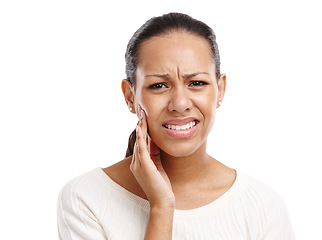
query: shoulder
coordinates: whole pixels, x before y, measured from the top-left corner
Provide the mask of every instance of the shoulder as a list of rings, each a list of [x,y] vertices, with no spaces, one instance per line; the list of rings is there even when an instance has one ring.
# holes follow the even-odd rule
[[[286,205],[280,194],[273,189],[269,186],[254,178],[248,175],[243,173],[239,173],[240,194],[239,195],[239,204],[241,204],[242,208],[247,219],[251,219],[251,222],[260,226],[260,232],[262,232],[262,236],[266,236],[268,237],[263,239],[294,239],[292,226],[291,225]]]
[[[76,177],[68,182],[61,190],[59,196],[59,203],[63,211],[64,210],[80,211],[80,208],[85,209],[90,209],[93,213],[97,213],[98,217],[103,213],[102,209],[105,209],[109,203],[113,202],[120,196],[125,196],[121,187],[123,182],[134,182],[132,181],[125,181],[123,177],[129,175],[125,170],[127,165],[129,164],[128,161],[123,160],[105,169],[97,168]]]
[[[98,204],[106,199],[108,193],[108,189],[106,186],[108,183],[101,168],[96,168],[77,177],[76,177],[68,182],[61,190],[59,196],[59,203],[63,208],[63,210],[73,209],[80,208],[84,209],[82,205],[88,206],[93,204],[92,203]]]
[[[104,178],[104,173],[101,168],[96,168],[91,171],[81,175],[68,182],[62,189],[59,195],[57,207],[57,220],[60,239],[80,239],[91,238],[91,236],[96,236],[95,239],[106,239],[104,236],[105,234],[101,226],[101,221],[103,217],[103,213],[102,209],[104,210],[106,206],[108,197],[114,195],[109,194],[108,187],[106,187],[106,182]]]
[[[284,206],[284,202],[282,198],[279,193],[277,193],[274,189],[262,182],[244,173],[238,173],[241,187],[242,189],[242,194],[241,198],[248,202],[252,203],[253,206],[270,207],[282,207]]]
[[[104,174],[101,168],[96,168],[92,170],[76,177],[65,184],[61,191],[61,195],[65,196],[74,195],[72,196],[81,195],[85,192],[87,193],[91,192],[100,191],[102,187],[102,183],[106,182],[102,175],[103,174]]]

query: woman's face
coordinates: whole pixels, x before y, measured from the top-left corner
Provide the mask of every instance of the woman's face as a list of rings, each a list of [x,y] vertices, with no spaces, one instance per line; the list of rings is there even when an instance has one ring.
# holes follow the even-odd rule
[[[204,38],[184,32],[176,32],[174,33],[154,37],[142,43],[139,50],[138,63],[138,67],[136,73],[136,84],[134,92],[134,103],[136,108],[139,103],[146,112],[148,123],[148,132],[154,143],[163,151],[171,156],[180,157],[184,157],[190,155],[203,145],[206,144],[206,140],[214,122],[218,98],[220,101],[224,94],[225,82],[225,76],[223,75],[219,82],[220,87],[218,88],[216,77],[216,69],[209,43]]]

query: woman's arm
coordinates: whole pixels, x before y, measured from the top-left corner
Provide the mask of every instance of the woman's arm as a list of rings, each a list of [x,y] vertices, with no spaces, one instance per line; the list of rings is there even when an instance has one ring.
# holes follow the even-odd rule
[[[151,239],[155,240],[160,239],[164,240],[168,239],[172,239],[172,227],[175,204],[175,198],[171,188],[171,184],[162,166],[160,156],[160,150],[150,139],[150,152],[148,151],[148,147],[146,143],[147,133],[147,125],[145,113],[140,106],[138,107],[140,122],[136,129],[137,133],[137,137],[131,164],[130,169],[138,182],[144,191],[150,203],[150,216],[145,238],[146,240]]]
[[[153,239],[158,240],[163,240],[172,239],[172,227],[174,208],[163,208],[151,207],[150,210],[150,217],[148,225],[145,236],[145,240]]]

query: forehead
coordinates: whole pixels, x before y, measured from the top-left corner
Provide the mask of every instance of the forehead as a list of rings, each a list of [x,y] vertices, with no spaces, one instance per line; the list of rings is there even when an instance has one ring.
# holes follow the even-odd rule
[[[211,47],[208,41],[202,37],[186,32],[174,32],[172,33],[164,34],[150,38],[142,43],[139,49],[138,56],[138,68],[145,71],[154,73],[157,72],[170,72],[175,70],[173,69],[179,69],[184,72],[199,71],[207,71],[215,66]]]

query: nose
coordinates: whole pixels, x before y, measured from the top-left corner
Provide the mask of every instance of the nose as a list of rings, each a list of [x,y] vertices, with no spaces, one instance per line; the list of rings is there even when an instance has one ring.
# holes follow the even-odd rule
[[[171,94],[170,99],[168,106],[168,110],[173,113],[182,114],[188,111],[192,108],[192,101],[188,91],[182,86],[174,89],[173,89]]]

